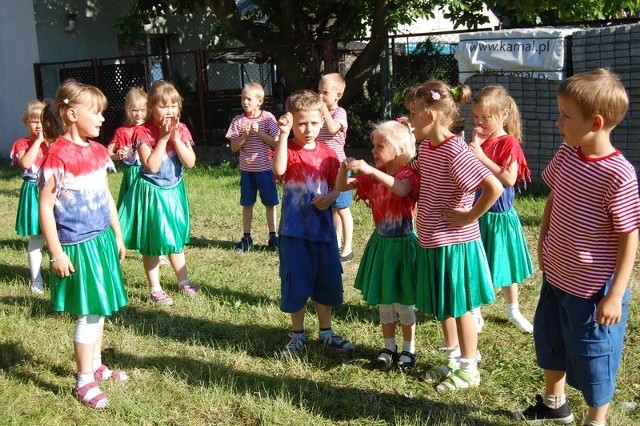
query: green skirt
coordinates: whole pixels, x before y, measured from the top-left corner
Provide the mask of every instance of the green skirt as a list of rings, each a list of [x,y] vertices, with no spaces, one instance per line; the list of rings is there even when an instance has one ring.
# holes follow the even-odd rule
[[[521,283],[533,274],[534,270],[523,229],[518,215],[512,207],[508,212],[498,213],[485,213],[479,220],[480,231],[490,270],[494,287],[498,288],[510,286],[515,283]]]
[[[128,191],[133,185],[134,181],[139,178],[140,165],[133,165],[131,166],[125,166],[125,170],[123,174],[118,196],[117,203],[117,208],[119,208],[123,201],[125,196]]]
[[[39,235],[42,233],[40,227],[38,213],[39,215],[38,203],[39,187],[37,182],[23,181],[20,193],[15,225],[15,228],[18,235],[23,236],[28,236]]]
[[[143,255],[156,256],[173,254],[182,252],[184,247],[190,240],[189,208],[185,184],[183,178],[175,186],[167,187],[160,187],[142,178],[135,180],[132,187],[127,193],[119,210],[119,218],[122,230],[124,243],[127,248],[136,250]]]
[[[355,287],[361,291],[364,300],[370,305],[399,303],[405,305],[413,305],[415,301],[415,264],[418,248],[417,237],[415,233],[400,237],[382,237],[374,231],[369,240],[364,251],[355,280]]]
[[[477,239],[466,243],[458,244],[435,248],[418,248],[417,263],[416,307],[426,313],[434,315],[440,322],[449,317],[457,318],[474,308],[492,303],[495,299],[490,273],[481,240]]]
[[[127,305],[128,300],[123,280],[115,237],[112,229],[108,228],[99,235],[87,241],[76,244],[62,246],[63,250],[69,258],[75,270],[68,277],[62,278],[51,273],[51,297],[55,311],[66,312],[76,315],[93,315],[108,316]]]

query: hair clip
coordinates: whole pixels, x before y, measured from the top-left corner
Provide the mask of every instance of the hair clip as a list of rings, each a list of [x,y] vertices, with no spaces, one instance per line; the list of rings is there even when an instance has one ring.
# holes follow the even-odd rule
[[[450,89],[450,92],[454,100],[457,101],[460,99],[461,94],[461,90],[459,87],[455,87]]]
[[[439,92],[432,90],[431,89],[431,93],[432,99],[437,101],[437,100],[441,99],[441,94]]]
[[[69,104],[69,100],[70,99],[66,98],[64,100],[63,98],[63,103],[68,105]]]

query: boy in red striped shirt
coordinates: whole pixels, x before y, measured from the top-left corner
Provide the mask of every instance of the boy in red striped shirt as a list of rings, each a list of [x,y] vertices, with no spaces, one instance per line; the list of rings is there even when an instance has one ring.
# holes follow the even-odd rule
[[[630,295],[627,287],[635,259],[640,223],[640,203],[635,169],[611,143],[609,134],[625,116],[628,106],[628,98],[624,87],[616,75],[604,68],[593,71],[577,74],[561,83],[557,91],[559,114],[557,123],[563,143],[541,176],[551,189],[544,211],[538,246],[540,269],[544,272],[540,298],[534,320],[534,338],[538,365],[544,369],[545,394],[536,396],[536,403],[522,412],[515,413],[515,418],[539,425],[544,420],[567,424],[574,421],[565,396],[565,383],[580,390],[589,408],[583,425],[605,425],[605,419],[614,391],[622,353]]]

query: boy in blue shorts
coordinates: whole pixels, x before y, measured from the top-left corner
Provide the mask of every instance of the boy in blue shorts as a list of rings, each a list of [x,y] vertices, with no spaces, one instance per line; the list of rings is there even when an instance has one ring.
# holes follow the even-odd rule
[[[540,268],[544,273],[540,297],[534,319],[534,338],[538,366],[544,369],[545,393],[536,396],[536,404],[514,414],[516,419],[523,420],[529,424],[572,423],[574,418],[565,397],[565,383],[570,384],[581,392],[588,406],[587,415],[582,423],[586,426],[605,425],[607,412],[615,391],[616,379],[622,356],[630,295],[628,285],[636,254],[640,221],[640,203],[635,169],[611,143],[609,134],[625,116],[628,106],[628,96],[618,77],[606,69],[577,74],[562,82],[556,92],[560,115],[557,124],[563,143],[541,176],[552,189],[544,210],[538,246]]]
[[[341,351],[353,350],[353,344],[331,330],[332,306],[339,305],[343,302],[342,270],[330,207],[339,194],[335,184],[339,163],[336,154],[325,145],[317,142],[316,138],[323,123],[322,111],[323,105],[321,97],[312,91],[302,90],[291,95],[286,102],[286,113],[277,121],[280,133],[273,163],[274,174],[282,178],[283,184],[282,212],[279,226],[281,295],[280,310],[291,314],[292,328],[291,339],[282,352],[283,357],[300,352],[305,347],[304,317],[308,298],[314,301],[319,323],[319,342]],[[287,140],[292,130],[294,137],[292,141]]]
[[[269,233],[268,246],[274,249],[278,249],[278,240],[276,236],[276,206],[279,202],[277,189],[274,178],[272,168],[273,150],[276,145],[276,138],[278,129],[275,117],[269,112],[260,109],[264,99],[264,90],[261,84],[256,82],[249,82],[243,87],[241,101],[244,113],[234,117],[225,136],[229,141],[233,152],[239,152],[240,179],[241,191],[240,203],[242,208],[243,237],[235,247],[236,252],[248,252],[253,246],[253,240],[251,236],[251,229],[253,214],[253,209],[258,193],[266,210],[266,219]]]

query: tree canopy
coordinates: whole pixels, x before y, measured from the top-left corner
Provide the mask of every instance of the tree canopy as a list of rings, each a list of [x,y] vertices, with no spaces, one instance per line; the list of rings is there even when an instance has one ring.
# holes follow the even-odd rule
[[[248,46],[261,46],[262,51],[274,60],[289,89],[314,88],[323,72],[323,63],[338,41],[367,36],[366,45],[346,72],[347,88],[343,97],[343,104],[348,105],[361,89],[363,83],[378,65],[387,43],[387,35],[403,24],[408,24],[421,17],[431,17],[435,8],[444,8],[446,17],[459,26],[477,28],[488,22],[488,17],[482,13],[484,3],[512,25],[520,22],[529,24],[594,19],[615,16],[623,10],[638,12],[640,1],[592,0],[496,0],[484,2],[480,0],[307,0],[135,0],[126,16],[119,21],[122,31],[132,33],[141,28],[141,23],[166,13],[184,13],[196,10],[212,14],[212,25],[217,25],[229,36]]]

